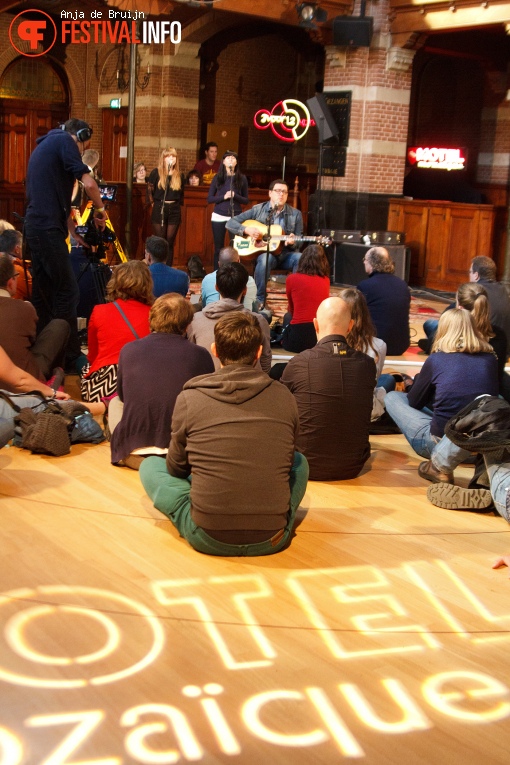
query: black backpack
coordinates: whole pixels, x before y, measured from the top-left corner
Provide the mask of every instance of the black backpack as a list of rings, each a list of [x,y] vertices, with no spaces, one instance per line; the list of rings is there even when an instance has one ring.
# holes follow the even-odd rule
[[[484,396],[476,399],[466,406],[455,416],[449,420],[445,427],[445,435],[455,444],[469,451],[482,453],[510,447],[510,404],[503,399],[495,396]]]

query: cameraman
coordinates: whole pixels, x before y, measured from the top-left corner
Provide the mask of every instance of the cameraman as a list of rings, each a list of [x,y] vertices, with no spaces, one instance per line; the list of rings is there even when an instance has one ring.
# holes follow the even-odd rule
[[[37,146],[29,160],[26,180],[27,204],[25,219],[25,234],[32,261],[33,292],[32,300],[39,317],[39,332],[51,319],[62,318],[69,322],[71,332],[66,353],[66,365],[69,371],[78,371],[77,364],[81,366],[86,360],[81,351],[77,330],[77,307],[79,300],[79,289],[71,264],[66,240],[69,232],[81,246],[87,246],[81,236],[75,232],[75,224],[70,216],[73,187],[76,179],[81,181],[95,208],[94,221],[101,230],[105,228],[106,214],[98,187],[90,173],[90,169],[82,160],[80,154],[89,147],[92,129],[85,121],[70,118],[60,129],[55,129],[36,140]]]

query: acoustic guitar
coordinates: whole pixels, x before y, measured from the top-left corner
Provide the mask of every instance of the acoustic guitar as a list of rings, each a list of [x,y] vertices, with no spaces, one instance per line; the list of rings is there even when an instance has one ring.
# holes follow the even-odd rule
[[[282,227],[276,224],[271,224],[270,235],[268,227],[259,221],[253,220],[248,220],[243,222],[243,227],[254,227],[259,230],[260,235],[256,237],[244,237],[240,235],[235,235],[233,245],[241,257],[257,256],[267,250],[269,238],[269,250],[272,254],[278,249],[283,241],[289,236],[284,233]],[[294,236],[294,242],[313,242],[325,246],[331,244],[331,238],[320,236]]]

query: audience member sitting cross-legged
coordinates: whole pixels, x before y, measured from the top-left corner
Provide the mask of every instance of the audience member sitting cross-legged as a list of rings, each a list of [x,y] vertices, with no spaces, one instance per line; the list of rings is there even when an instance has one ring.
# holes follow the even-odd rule
[[[428,480],[453,482],[451,466],[453,460],[470,458],[470,454],[443,438],[445,426],[448,420],[473,399],[482,394],[498,395],[497,359],[491,346],[476,332],[471,314],[460,307],[446,312],[441,316],[431,355],[427,358],[408,393],[391,392],[386,395],[385,402],[386,409],[417,454],[428,460],[419,466],[419,474]]]
[[[387,250],[383,247],[373,247],[366,252],[363,261],[368,278],[358,283],[358,288],[365,296],[370,314],[378,337],[386,342],[388,355],[399,355],[404,353],[410,345],[409,311],[410,307],[410,290],[405,281],[394,274],[395,265]]]
[[[296,511],[307,487],[308,467],[305,457],[294,450],[299,425],[296,403],[288,390],[255,366],[262,352],[262,333],[256,314],[234,311],[222,317],[215,325],[212,351],[222,366],[214,373],[189,380],[177,398],[172,421],[172,434],[166,462],[160,457],[147,457],[140,466],[140,479],[156,508],[169,517],[180,533],[197,551],[220,556],[255,556],[276,553],[290,542]]]
[[[365,353],[373,358],[376,364],[377,383],[373,395],[372,421],[376,420],[384,414],[384,398],[387,391],[395,389],[396,382],[394,376],[390,374],[382,374],[385,361],[387,348],[386,344],[382,339],[375,336],[375,329],[369,313],[364,295],[357,289],[353,287],[341,290],[339,296],[350,306],[352,325],[346,337],[347,344],[355,350]]]
[[[329,264],[322,246],[315,244],[306,247],[301,256],[295,273],[288,275],[286,281],[286,292],[288,303],[288,312],[284,318],[284,331],[281,338],[282,347],[290,352],[299,353],[316,345],[317,337],[313,321],[320,303],[328,297],[330,293]]]
[[[322,302],[318,308],[314,324],[317,333],[318,341],[314,348],[306,350],[292,358],[285,368],[281,380],[293,394],[298,406],[300,425],[297,443],[299,449],[307,458],[310,470],[310,479],[330,481],[354,478],[359,474],[370,455],[369,432],[376,375],[375,360],[364,353],[349,347],[346,341],[352,322],[348,303],[339,297],[331,297]]]
[[[111,437],[111,455],[112,463],[137,469],[144,456],[157,453],[166,454],[170,437],[171,422],[175,401],[185,382],[194,377],[214,372],[214,366],[210,353],[205,349],[190,342],[186,337],[186,331],[193,318],[193,310],[189,301],[176,293],[168,293],[157,299],[150,310],[149,319],[151,334],[137,341],[125,345],[120,353],[118,368],[117,387],[118,396],[109,401],[108,420]]]
[[[82,370],[81,390],[82,398],[86,401],[98,401],[116,394],[117,378],[117,368],[120,351],[126,344],[149,334],[149,316],[150,308],[154,301],[151,276],[147,264],[141,261],[131,260],[115,267],[106,289],[106,303],[94,306],[88,325],[88,357],[89,365]]]
[[[188,338],[193,342],[204,347],[209,350],[214,339],[214,328],[217,321],[223,316],[229,313],[252,313],[243,306],[243,300],[246,293],[248,278],[248,274],[245,267],[239,262],[230,262],[221,266],[216,273],[216,283],[220,296],[219,300],[208,305],[201,311],[195,313],[193,320],[188,330]],[[260,366],[264,372],[269,372],[271,367],[271,353],[269,324],[261,314],[254,314],[261,328],[263,349],[260,359]],[[220,365],[219,359],[215,356],[213,360],[217,369]]]
[[[167,260],[169,256],[169,246],[167,240],[162,237],[156,236],[152,236],[147,238],[145,245],[145,260],[149,267],[153,283],[153,295],[157,298],[166,293],[175,292],[186,298],[189,288],[189,276],[185,272],[167,265]]]

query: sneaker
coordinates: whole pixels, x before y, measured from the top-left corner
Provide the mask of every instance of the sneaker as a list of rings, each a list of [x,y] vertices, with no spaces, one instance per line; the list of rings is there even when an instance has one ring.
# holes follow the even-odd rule
[[[493,509],[493,501],[490,491],[486,489],[466,489],[446,483],[438,483],[429,487],[427,491],[427,499],[434,505],[445,509],[460,510],[464,510],[468,509],[481,511]]]
[[[440,471],[432,462],[430,459],[419,464],[418,470],[418,474],[423,478],[434,483],[444,483],[453,485],[454,483],[453,474]]]
[[[427,354],[430,354],[431,344],[431,342],[429,338],[423,338],[419,339],[417,344],[421,351],[422,351]]]

